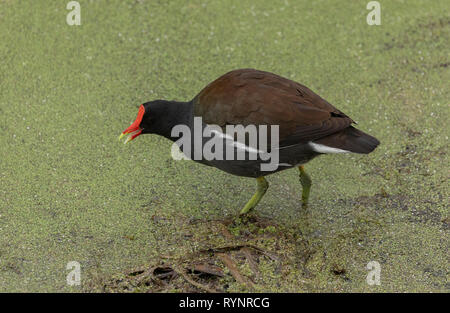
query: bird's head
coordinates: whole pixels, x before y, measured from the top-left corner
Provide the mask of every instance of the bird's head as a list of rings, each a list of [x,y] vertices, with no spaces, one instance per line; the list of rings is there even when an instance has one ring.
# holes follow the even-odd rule
[[[166,101],[162,100],[157,100],[142,104],[139,108],[137,116],[134,122],[120,135],[119,140],[121,140],[124,136],[128,135],[124,143],[126,144],[137,137],[142,134],[149,133],[155,133],[158,129],[161,126],[159,125],[164,119],[166,108]]]

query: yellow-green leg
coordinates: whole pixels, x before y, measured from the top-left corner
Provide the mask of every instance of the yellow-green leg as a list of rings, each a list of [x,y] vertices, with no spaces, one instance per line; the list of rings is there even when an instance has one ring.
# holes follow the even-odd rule
[[[257,190],[256,192],[241,211],[240,214],[245,214],[252,210],[259,202],[267,190],[269,186],[268,182],[266,180],[263,176],[256,178],[257,182]]]
[[[310,192],[311,184],[312,182],[310,177],[305,171],[303,166],[299,166],[300,176],[299,174],[301,184],[302,186],[302,207],[306,208],[308,204],[308,201]]]

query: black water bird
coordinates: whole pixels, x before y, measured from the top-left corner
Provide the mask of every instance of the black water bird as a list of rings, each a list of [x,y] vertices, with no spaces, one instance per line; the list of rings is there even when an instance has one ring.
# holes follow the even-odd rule
[[[216,146],[213,152],[223,152],[223,158],[210,159],[200,154],[196,157],[188,156],[196,161],[238,176],[253,177],[257,179],[257,191],[240,212],[244,215],[256,206],[268,188],[268,183],[264,177],[272,173],[298,166],[302,188],[302,205],[307,206],[311,184],[311,179],[302,166],[312,159],[322,154],[351,152],[365,154],[372,152],[380,143],[377,139],[353,127],[354,121],[348,116],[306,87],[293,81],[271,73],[252,69],[239,69],[227,73],[209,84],[189,102],[180,102],[160,100],[148,102],[140,106],[137,118],[132,125],[122,132],[121,137],[128,135],[127,142],[142,134],[151,133],[158,134],[178,143],[180,138],[179,133],[174,134],[173,130],[176,125],[185,125],[191,132],[191,145],[179,145],[184,153],[196,150],[194,132],[196,118],[201,118],[201,126],[202,134],[200,147],[204,148],[207,141],[213,137],[223,139],[223,150]],[[268,142],[262,150],[260,145],[252,146],[247,132],[240,140],[238,134],[227,134],[226,129],[229,125],[255,126],[259,137],[262,126],[272,127],[277,126],[278,132],[277,145],[274,150]],[[268,163],[261,155],[278,152],[277,167],[263,170],[262,165]],[[215,125],[206,137],[203,131],[211,125]],[[235,157],[240,152],[246,156],[243,160]],[[231,147],[233,152],[227,158],[226,149]],[[251,153],[257,154],[256,160],[249,157]]]

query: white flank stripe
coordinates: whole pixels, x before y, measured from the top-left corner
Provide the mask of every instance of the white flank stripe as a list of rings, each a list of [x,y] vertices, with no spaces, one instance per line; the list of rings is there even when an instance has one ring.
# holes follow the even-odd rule
[[[211,132],[218,135],[220,138],[228,140],[232,140],[233,142],[233,138],[227,134],[222,132],[220,132],[216,130],[212,130]]]
[[[325,145],[319,144],[313,142],[309,142],[310,147],[316,152],[321,153],[347,153],[351,151],[336,148],[330,147]]]
[[[242,150],[253,153],[264,153],[263,151],[255,149],[256,148],[250,147],[240,142],[236,141],[233,140],[235,139],[231,136],[215,130],[212,130],[211,132],[217,135],[221,138],[226,140],[227,144],[231,141],[233,146],[240,150]]]

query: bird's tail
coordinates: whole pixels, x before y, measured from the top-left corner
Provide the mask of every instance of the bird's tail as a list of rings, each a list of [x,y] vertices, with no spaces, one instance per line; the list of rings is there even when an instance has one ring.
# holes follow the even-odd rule
[[[339,149],[355,153],[367,154],[373,151],[380,143],[376,138],[365,133],[351,126],[336,133],[313,141],[315,143],[338,149]]]

